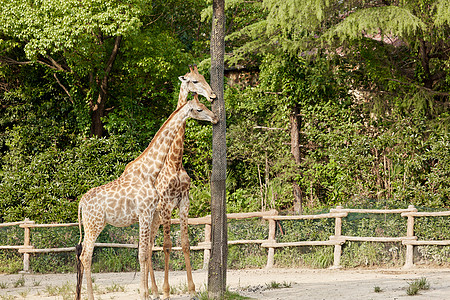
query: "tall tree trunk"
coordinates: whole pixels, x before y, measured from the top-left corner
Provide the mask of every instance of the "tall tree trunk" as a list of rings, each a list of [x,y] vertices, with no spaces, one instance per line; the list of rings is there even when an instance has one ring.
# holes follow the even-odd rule
[[[96,101],[91,105],[91,136],[103,137],[103,128],[102,117],[104,117],[105,107],[105,103],[107,99],[107,83],[103,83],[104,80],[102,80],[102,84],[100,85],[100,89],[99,94]]]
[[[291,152],[293,156],[294,160],[297,165],[300,165],[301,161],[300,144],[300,110],[298,105],[293,105],[290,117],[291,133],[290,132],[291,140]],[[294,211],[300,214],[302,213],[302,192],[300,187],[294,179],[292,182],[293,189],[294,203]]]
[[[109,59],[105,67],[104,74],[103,78],[97,80],[97,84],[99,88],[99,93],[96,101],[92,100],[90,107],[91,107],[91,136],[102,137],[104,132],[102,119],[105,115],[105,105],[107,100],[108,94],[108,84],[109,76],[113,66],[118,54],[122,38],[122,36],[117,36],[115,39],[114,46]]]
[[[225,0],[213,0],[213,11],[211,41],[211,86],[217,97],[212,104],[212,111],[219,117],[219,122],[213,126],[212,149],[211,200],[212,243],[211,248],[211,255],[208,268],[208,293],[210,298],[215,299],[223,299],[226,289],[227,256],[228,252],[227,239],[226,196],[226,121],[224,97],[224,55],[225,49],[224,45],[225,29]]]

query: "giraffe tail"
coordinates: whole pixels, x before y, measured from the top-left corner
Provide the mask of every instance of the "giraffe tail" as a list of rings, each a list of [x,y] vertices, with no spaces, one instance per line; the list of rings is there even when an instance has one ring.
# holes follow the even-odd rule
[[[77,280],[76,291],[75,300],[80,300],[81,298],[81,290],[83,275],[83,267],[80,258],[82,251],[82,237],[81,220],[80,215],[81,217],[81,205],[79,205],[78,208],[78,219],[80,235],[80,239],[79,242],[76,247],[76,257],[77,263],[76,261],[77,273]]]
[[[77,278],[76,293],[75,300],[80,300],[81,298],[81,290],[83,275],[82,264],[80,258],[80,256],[82,252],[82,245],[81,243],[76,246],[77,266]]]
[[[78,209],[78,217],[79,233],[80,237],[78,245],[79,244],[83,243],[82,242],[82,229],[81,225],[82,227],[81,220],[81,203],[80,203],[79,202]],[[80,201],[81,202],[81,199]]]

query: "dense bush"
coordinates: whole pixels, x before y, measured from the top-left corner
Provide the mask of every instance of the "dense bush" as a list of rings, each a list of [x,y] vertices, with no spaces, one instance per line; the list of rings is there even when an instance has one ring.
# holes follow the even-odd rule
[[[60,149],[56,147],[50,147],[32,156],[20,156],[14,157],[14,153],[10,153],[4,158],[6,162],[4,175],[0,183],[1,194],[0,211],[0,221],[15,221],[27,218],[42,222],[58,222],[75,221],[77,217],[78,198],[93,187],[106,183],[115,179],[121,174],[127,163],[137,156],[134,146],[126,141],[112,138],[106,139],[93,139],[78,140],[76,146],[66,149]],[[9,147],[15,147],[12,141]],[[14,142],[21,143],[20,140]]]

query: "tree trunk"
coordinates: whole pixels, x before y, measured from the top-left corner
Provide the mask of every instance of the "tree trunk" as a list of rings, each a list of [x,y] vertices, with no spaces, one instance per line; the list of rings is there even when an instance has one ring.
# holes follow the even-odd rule
[[[90,107],[91,109],[91,136],[102,137],[104,132],[102,119],[105,115],[105,105],[107,100],[108,94],[108,84],[109,76],[116,58],[119,51],[122,36],[117,36],[115,39],[114,46],[109,59],[105,67],[104,74],[103,78],[97,80],[97,84],[99,89],[99,93],[96,102],[92,99]]]
[[[102,117],[104,117],[105,108],[105,104],[107,97],[107,85],[105,85],[101,84],[99,94],[97,100],[94,104],[91,104],[91,136],[103,137],[103,128]]]
[[[208,294],[211,299],[223,299],[226,289],[227,256],[228,252],[227,239],[226,196],[226,142],[225,138],[226,130],[226,121],[224,97],[224,55],[225,49],[224,45],[225,29],[225,7],[224,0],[213,0],[213,13],[211,39],[211,86],[217,97],[212,104],[212,111],[216,114],[220,122],[213,126],[212,149],[211,198],[211,226],[212,234],[211,255],[208,268]]]
[[[300,110],[297,104],[292,107],[290,118],[291,132],[291,152],[293,156],[294,160],[297,165],[300,165],[301,161],[300,144],[300,114],[299,116]],[[302,192],[300,187],[294,179],[292,182],[293,189],[294,203],[294,211],[302,215]]]

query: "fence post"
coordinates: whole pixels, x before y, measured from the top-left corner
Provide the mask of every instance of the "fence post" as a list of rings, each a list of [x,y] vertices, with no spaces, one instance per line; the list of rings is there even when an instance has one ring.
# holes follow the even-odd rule
[[[211,224],[205,224],[205,243],[206,247],[204,250],[204,258],[203,269],[206,270],[208,269],[209,262],[210,258],[211,250],[212,249],[208,248],[208,245],[211,245]]]
[[[30,254],[26,252],[23,255],[23,270],[18,273],[29,273],[30,271],[30,260],[29,262]],[[24,245],[23,243],[24,248],[28,248],[31,246],[30,241],[30,227],[26,226],[19,226],[24,228]],[[32,221],[31,221],[27,218],[23,221],[22,225],[33,224],[36,222]]]
[[[406,244],[406,251],[405,264],[403,268],[408,269],[413,267],[414,265],[414,245],[410,244]],[[407,218],[407,237],[409,238],[413,238],[414,236],[414,216],[412,215],[408,215]],[[415,205],[409,205],[408,208],[411,212],[417,212],[417,209],[413,206]]]
[[[276,220],[273,219],[269,219],[269,227],[268,240],[269,244],[270,242],[274,243],[275,242],[276,230]],[[269,247],[268,250],[268,256],[266,268],[272,268],[274,264],[274,256],[275,248],[273,247]]]
[[[336,269],[340,268],[340,262],[342,250],[342,245],[337,243],[334,247],[334,259],[333,266],[330,268]],[[335,217],[335,232],[334,237],[335,239],[339,239],[341,237],[342,233],[342,218],[340,217]],[[335,212],[339,212],[342,208],[342,206],[337,206]]]

